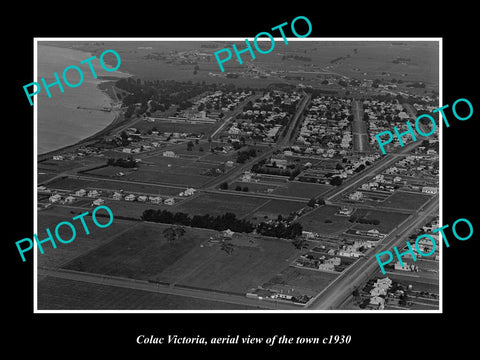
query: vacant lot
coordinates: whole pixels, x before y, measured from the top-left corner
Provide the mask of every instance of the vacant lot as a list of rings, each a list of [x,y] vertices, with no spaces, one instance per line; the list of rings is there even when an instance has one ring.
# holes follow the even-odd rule
[[[151,122],[143,120],[139,120],[131,126],[141,131],[148,131],[155,127],[157,131],[162,133],[167,132],[172,132],[192,134],[210,134],[219,124],[194,124],[182,122],[174,122],[167,120],[159,119],[155,119],[155,121]]]
[[[211,232],[199,229],[185,228],[186,232],[181,238],[169,243],[161,233],[170,225],[142,223],[138,223],[139,225],[121,234],[112,241],[96,249],[85,256],[78,257],[69,263],[63,266],[63,268],[81,271],[139,279],[149,279],[156,276],[195,247],[197,247],[210,236]]]
[[[288,267],[283,271],[273,277],[267,282],[263,284],[263,287],[268,288],[274,288],[278,285],[282,287],[289,287],[302,294],[311,296],[315,295],[322,290],[339,275],[336,274],[292,267]]]
[[[117,235],[128,229],[134,229],[137,223],[128,222],[121,220],[114,220],[112,224],[108,227],[103,229],[97,227],[93,222],[92,218],[88,216],[84,218],[90,234],[86,235],[79,220],[72,221],[72,217],[76,216],[79,211],[72,215],[69,210],[60,208],[54,209],[52,208],[39,212],[38,219],[38,230],[37,235],[40,241],[48,237],[46,228],[49,228],[54,238],[55,236],[54,232],[57,224],[62,221],[69,221],[73,223],[77,231],[76,237],[71,243],[65,244],[55,240],[57,247],[55,250],[50,243],[43,243],[44,255],[38,251],[38,265],[45,267],[57,267],[102,245],[114,238]],[[65,226],[60,228],[60,236],[66,240],[72,237],[69,228]],[[103,220],[99,218],[99,223]]]
[[[203,193],[198,196],[190,200],[184,202],[175,207],[175,211],[181,211],[193,215],[202,215],[206,214],[215,215],[221,215],[227,212],[235,213],[238,219],[244,216],[256,208],[268,201],[268,199],[226,194]]]
[[[296,251],[290,242],[275,239],[255,238],[253,246],[241,246],[235,245],[233,252],[229,255],[217,246],[205,246],[191,251],[159,275],[158,280],[209,289],[213,289],[245,294],[250,288],[259,286],[287,266],[289,261]],[[247,245],[248,240],[242,239]]]
[[[396,227],[399,224],[405,220],[409,215],[393,212],[382,211],[370,210],[364,210],[366,211],[363,216],[364,219],[373,220],[378,220],[381,222],[377,225],[369,224],[364,224],[356,223],[353,229],[368,230],[375,229],[384,234],[388,233]]]
[[[394,194],[381,203],[383,207],[384,206],[401,209],[417,210],[426,202],[433,196],[422,193],[415,193],[400,191],[396,191]]]
[[[329,185],[316,184],[301,182],[292,181],[294,182],[289,182],[287,187],[280,187],[274,191],[275,194],[279,194],[284,195],[309,199],[324,193],[333,187]]]
[[[256,310],[256,308],[245,306],[173,295],[164,294],[132,289],[81,282],[51,277],[47,277],[38,283],[38,310],[164,310],[238,310]]]
[[[299,220],[303,226],[304,230],[316,232],[320,234],[330,235],[342,233],[354,225],[348,221],[349,217],[335,215],[338,211],[340,207],[327,205],[328,206],[321,206],[306,215]],[[365,214],[365,210],[357,209],[354,214],[358,216]]]
[[[264,205],[256,210],[254,214],[249,217],[252,218],[256,218],[260,221],[267,219],[265,217],[272,219],[277,218],[280,213],[283,216],[287,216],[292,212],[296,211],[305,206],[305,204],[298,202],[294,201],[282,200],[270,200]]]

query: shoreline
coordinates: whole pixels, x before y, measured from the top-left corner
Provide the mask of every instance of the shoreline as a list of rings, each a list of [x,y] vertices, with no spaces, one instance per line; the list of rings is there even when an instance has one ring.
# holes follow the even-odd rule
[[[121,101],[119,101],[110,95],[106,89],[102,88],[102,84],[108,83],[113,86],[117,80],[134,76],[135,75],[123,72],[119,72],[125,76],[105,75],[98,75],[98,83],[95,85],[98,90],[106,96],[112,108],[111,112],[114,114],[114,118],[103,128],[93,134],[90,135],[71,144],[62,146],[60,148],[41,153],[38,153],[38,147],[37,150],[37,157],[36,161],[44,161],[54,155],[68,151],[73,151],[77,148],[99,140],[102,137],[114,129],[125,120],[123,114],[122,108],[113,109],[115,105],[121,104]],[[84,52],[88,54],[92,54],[87,51],[70,46],[66,46],[60,43],[61,44],[42,44],[42,46],[54,47]]]
[[[86,143],[97,141],[103,136],[107,133],[113,130],[121,123],[125,120],[123,112],[120,107],[118,110],[111,110],[114,114],[114,119],[102,129],[91,135],[72,144],[63,146],[63,147],[43,153],[37,155],[37,162],[46,160],[45,157],[49,157],[57,154],[62,152],[75,150],[76,147],[82,146],[88,144]],[[114,83],[113,80],[105,80],[96,85],[99,90],[103,93],[110,99],[112,104],[116,104],[116,99],[112,98],[108,93],[108,92],[99,86],[103,83],[110,82]]]

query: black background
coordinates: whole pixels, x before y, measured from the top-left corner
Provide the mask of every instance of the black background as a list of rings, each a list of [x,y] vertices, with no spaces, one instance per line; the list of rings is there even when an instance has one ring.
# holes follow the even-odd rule
[[[198,356],[222,350],[232,353],[258,355],[262,353],[323,357],[329,353],[342,354],[347,351],[360,356],[389,356],[395,354],[408,357],[421,352],[430,355],[448,349],[460,349],[464,353],[475,344],[476,312],[478,306],[475,293],[477,288],[476,267],[480,229],[477,215],[478,197],[477,123],[480,110],[477,92],[473,92],[478,78],[478,45],[474,32],[478,20],[474,18],[474,7],[457,2],[447,8],[441,6],[419,7],[419,3],[399,2],[393,5],[387,2],[350,5],[345,3],[331,5],[320,3],[292,2],[260,9],[258,4],[232,3],[191,5],[186,3],[174,8],[164,3],[146,4],[137,2],[128,4],[112,3],[107,5],[85,4],[71,7],[42,6],[42,10],[32,8],[17,10],[18,21],[2,24],[5,50],[3,54],[3,110],[3,170],[2,193],[4,213],[2,246],[4,290],[4,344],[17,351],[35,350],[33,356],[48,355],[54,358],[75,354],[96,357],[101,354],[122,355],[131,350],[141,359],[146,352],[160,357],[173,350],[178,354],[188,349]],[[443,37],[443,104],[451,104],[459,98],[468,98],[474,106],[473,118],[462,122],[450,117],[450,128],[443,128],[443,224],[450,224],[462,217],[471,220],[475,229],[473,237],[464,242],[452,240],[448,249],[444,249],[443,314],[309,314],[33,314],[33,260],[31,256],[22,264],[14,242],[33,235],[33,109],[26,99],[22,86],[33,81],[33,37],[217,37],[224,36],[249,37],[301,15],[308,17],[313,25],[312,37]],[[288,345],[269,347],[264,345],[236,346],[137,345],[135,339],[140,334],[163,336],[170,334],[207,337],[233,335],[267,337],[275,335],[318,337],[339,334],[352,335],[352,341],[348,346]]]

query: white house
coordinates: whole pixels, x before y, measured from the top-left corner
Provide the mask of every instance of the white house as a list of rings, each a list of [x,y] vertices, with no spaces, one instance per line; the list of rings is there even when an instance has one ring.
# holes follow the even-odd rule
[[[175,153],[172,151],[164,151],[162,155],[165,157],[176,157]]]
[[[436,187],[432,187],[424,186],[426,187],[422,187],[422,192],[424,193],[433,194],[437,194],[438,190],[438,188]]]
[[[82,197],[86,195],[86,190],[82,189],[79,189],[81,190],[77,190],[75,193],[75,197],[76,196]]]
[[[115,192],[113,195],[113,200],[121,200],[122,198],[122,194],[118,192]]]
[[[72,196],[69,196],[65,198],[65,203],[73,203],[76,199],[76,198]]]
[[[88,192],[87,197],[98,197],[100,195],[98,191],[96,190],[92,190]]]
[[[92,207],[93,205],[97,206],[102,205],[106,202],[103,199],[99,198],[97,199],[92,202]]]
[[[158,197],[151,197],[148,199],[152,202],[151,203],[157,204],[161,204],[162,202],[162,198],[157,196]]]
[[[60,201],[61,199],[61,195],[57,194],[53,195],[49,197],[49,202],[54,203],[56,203]]]
[[[173,198],[169,198],[165,199],[164,203],[167,205],[174,205],[175,201],[175,199]]]
[[[125,200],[128,201],[133,201],[137,198],[136,197],[134,194],[130,194],[126,196],[125,195]]]
[[[148,197],[144,195],[139,195],[141,196],[138,196],[137,200],[141,202],[146,202],[148,198]]]

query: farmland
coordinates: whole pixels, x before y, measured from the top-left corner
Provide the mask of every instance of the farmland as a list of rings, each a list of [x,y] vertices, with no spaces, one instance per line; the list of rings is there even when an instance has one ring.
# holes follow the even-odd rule
[[[111,241],[91,251],[85,256],[80,256],[66,264],[61,268],[79,271],[137,279],[154,280],[207,289],[221,290],[243,294],[250,288],[264,282],[287,266],[287,262],[295,253],[295,249],[290,242],[274,239],[245,237],[234,241],[234,250],[230,255],[221,250],[219,246],[202,246],[215,231],[187,228],[185,235],[173,242],[168,242],[161,232],[169,226],[144,223],[122,233]]]
[[[232,304],[224,302],[207,300],[190,297],[158,293],[134,289],[129,289],[120,287],[88,283],[51,277],[47,277],[39,281],[38,288],[38,309],[43,310],[61,310],[65,309],[74,310],[180,310],[190,309],[199,310],[205,309],[242,310],[255,310],[256,308],[244,305]]]
[[[293,289],[298,292],[309,296],[313,296],[323,289],[339,275],[336,274],[292,267],[288,267],[283,271],[273,277],[265,283],[263,285],[264,288],[275,288],[279,287]]]
[[[143,224],[138,227],[132,227],[130,231],[125,232],[110,242],[94,250],[86,256],[77,258],[62,267],[66,269],[132,278],[143,279],[148,279],[158,274],[181,257],[187,252],[198,246],[209,237],[209,232],[198,229],[188,229],[185,235],[178,241],[169,244],[161,232],[169,226],[153,224]]]
[[[421,193],[416,193],[400,191],[397,191],[382,203],[383,206],[387,206],[393,208],[404,209],[417,210],[425,203],[430,199],[432,195],[425,194]]]

